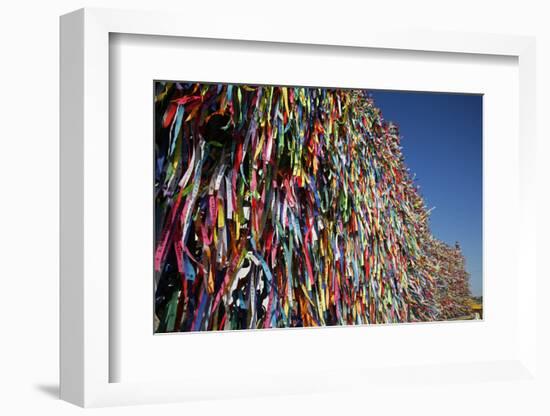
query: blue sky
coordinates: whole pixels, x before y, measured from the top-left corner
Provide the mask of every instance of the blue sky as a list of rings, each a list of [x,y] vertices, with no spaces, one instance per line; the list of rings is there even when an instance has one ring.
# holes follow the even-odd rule
[[[431,214],[430,225],[433,234],[439,239],[453,246],[458,240],[466,260],[466,268],[471,277],[470,285],[474,295],[482,295],[482,96],[476,95],[369,90],[375,101],[375,105],[381,109],[385,120],[394,122],[399,125],[406,165],[411,169],[411,173],[416,174],[416,181],[429,208],[435,207]]]

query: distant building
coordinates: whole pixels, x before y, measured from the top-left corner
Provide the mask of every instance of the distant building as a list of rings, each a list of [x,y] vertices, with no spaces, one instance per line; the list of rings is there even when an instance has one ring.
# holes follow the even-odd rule
[[[477,319],[483,319],[483,307],[482,303],[475,299],[471,299],[469,303],[470,308],[472,313],[475,317]]]

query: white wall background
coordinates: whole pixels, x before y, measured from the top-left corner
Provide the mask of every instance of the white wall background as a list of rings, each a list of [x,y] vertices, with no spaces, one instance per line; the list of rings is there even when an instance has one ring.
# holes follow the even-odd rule
[[[541,215],[547,212],[549,181],[546,157],[549,151],[546,117],[550,112],[550,32],[547,27],[550,15],[545,9],[545,0],[499,1],[463,0],[450,2],[417,0],[411,1],[314,1],[280,0],[262,3],[257,1],[113,0],[70,1],[66,0],[22,0],[3,2],[0,7],[0,83],[0,176],[2,195],[0,202],[0,314],[1,318],[0,353],[0,413],[6,415],[29,414],[76,414],[83,410],[57,400],[58,386],[58,95],[59,79],[58,16],[83,6],[186,11],[191,19],[202,19],[205,25],[232,24],[230,15],[237,14],[248,16],[251,25],[260,25],[263,19],[281,20],[281,30],[308,20],[314,20],[332,32],[341,25],[365,25],[372,19],[413,27],[448,30],[537,35],[539,167],[539,267],[543,268],[548,245],[541,237],[549,234],[548,220]],[[337,414],[368,413],[374,406],[385,414],[421,412],[422,398],[429,401],[429,394],[437,394],[438,385],[430,392],[412,391],[410,396],[398,398],[386,397],[349,397],[344,394],[335,394],[330,397],[293,397],[92,410],[99,414],[211,414],[278,414]],[[550,404],[538,409],[533,398],[543,392],[515,394],[513,388],[502,383],[502,400],[488,403],[482,391],[476,392],[457,384],[457,400],[441,410],[441,414],[543,414],[549,412]],[[547,281],[538,288],[541,348],[540,363],[548,375],[548,323],[549,308],[543,304],[550,287]],[[246,32],[246,27],[235,27],[235,32]]]

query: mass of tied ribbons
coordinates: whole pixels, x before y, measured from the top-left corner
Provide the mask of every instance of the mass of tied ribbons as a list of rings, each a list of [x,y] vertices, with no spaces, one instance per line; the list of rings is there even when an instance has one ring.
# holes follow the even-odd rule
[[[437,277],[436,282],[437,286],[436,295],[436,299],[439,306],[439,319],[451,319],[468,315],[470,311],[469,305],[471,301],[471,294],[469,284],[469,277],[465,269],[465,260],[457,243],[453,248],[432,237],[427,240],[427,253],[432,260],[432,264],[434,268],[431,272]]]
[[[429,212],[404,162],[397,126],[385,122],[366,90],[195,83],[155,82],[155,212],[156,246],[154,256],[155,278],[155,332],[168,332],[374,324],[440,320],[463,316],[469,294],[468,279],[460,249],[451,249],[433,237],[428,226]]]

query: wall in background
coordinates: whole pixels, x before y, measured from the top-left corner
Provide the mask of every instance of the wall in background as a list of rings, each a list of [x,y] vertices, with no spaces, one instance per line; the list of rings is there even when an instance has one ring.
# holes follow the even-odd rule
[[[447,2],[418,0],[414,1],[355,2],[343,0],[336,2],[304,2],[281,0],[266,3],[238,1],[187,2],[180,0],[124,0],[52,1],[23,0],[2,2],[0,15],[1,87],[0,112],[0,172],[2,195],[0,207],[1,269],[0,309],[2,320],[2,336],[0,360],[2,399],[0,405],[3,414],[74,414],[81,410],[56,400],[58,379],[58,99],[59,75],[58,16],[83,6],[187,11],[190,19],[201,19],[205,25],[233,24],[231,16],[244,15],[251,26],[260,26],[265,19],[281,20],[281,31],[306,19],[316,21],[332,32],[345,25],[364,25],[373,20],[408,27],[429,27],[433,29],[538,35],[538,137],[548,137],[544,114],[550,114],[550,33],[543,1],[489,1],[467,0]],[[144,407],[99,410],[100,414],[150,414],[154,412],[195,414],[222,413],[245,413],[279,414],[289,410],[326,414],[350,414],[373,402],[388,414],[421,406],[421,393],[412,391],[410,397],[383,403],[379,397],[350,398],[340,393],[328,400],[310,397],[277,398],[169,405],[158,408]],[[457,386],[457,397],[464,397],[443,411],[447,414],[463,414],[474,409],[495,414],[513,413],[536,414],[529,400],[521,401],[502,385],[503,401],[485,404],[482,393],[468,392],[466,386]],[[542,166],[550,150],[548,141],[539,140],[540,193],[548,191],[548,169]],[[540,235],[548,235],[548,219],[540,218]],[[544,213],[547,200],[547,195],[539,203],[540,214]],[[550,288],[545,282],[546,287],[539,288],[541,298]],[[539,302],[541,318],[549,312]],[[246,33],[247,27],[235,26],[235,32]],[[540,236],[540,253],[545,243]]]

